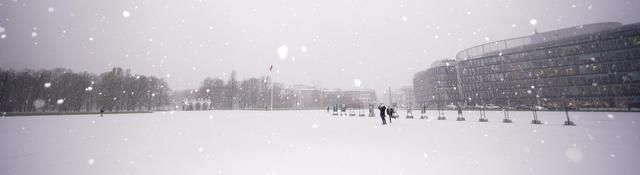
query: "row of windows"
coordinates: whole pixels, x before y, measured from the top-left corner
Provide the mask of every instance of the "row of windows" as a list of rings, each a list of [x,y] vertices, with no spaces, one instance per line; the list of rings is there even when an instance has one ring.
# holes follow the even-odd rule
[[[610,85],[588,86],[573,86],[557,87],[532,89],[526,89],[504,90],[499,92],[493,91],[479,91],[474,93],[468,92],[464,94],[467,99],[474,102],[487,101],[495,99],[522,98],[556,98],[565,96],[566,97],[599,97],[632,96],[636,96],[640,95],[640,83],[636,83],[632,84],[616,84]]]
[[[529,37],[510,39],[513,40],[517,40],[519,44],[507,43],[508,48],[498,47],[494,47],[498,50],[489,49],[489,50],[482,48],[486,45],[490,45],[494,44],[503,45],[501,41],[495,43],[491,43],[476,47],[465,50],[457,54],[456,57],[459,60],[475,59],[476,58],[499,54],[502,51],[506,52],[536,49],[542,46],[545,47],[555,47],[563,45],[575,45],[579,43],[583,43],[587,42],[614,39],[622,37],[629,37],[640,36],[640,25],[629,25],[618,28],[618,30],[592,34],[590,35],[586,35],[576,36],[558,40],[535,44],[529,44],[530,42]],[[633,43],[640,43],[640,40],[633,40]],[[522,45],[527,43],[528,45]]]
[[[616,62],[596,63],[558,67],[524,71],[518,71],[503,73],[496,73],[484,75],[480,75],[464,76],[461,78],[463,83],[496,81],[508,81],[526,79],[543,78],[547,78],[561,76],[569,76],[589,74],[602,73],[625,72],[637,70],[640,70],[640,52],[638,52],[638,56],[625,61]]]
[[[539,60],[526,62],[512,63],[479,67],[461,67],[463,77],[480,74],[485,74],[506,72],[519,71],[534,69],[575,65],[579,65],[595,63],[629,60],[640,58],[640,47],[635,47],[635,48],[620,50],[613,50],[597,53],[577,55]]]
[[[538,87],[539,88],[566,86],[603,85],[613,84],[636,83],[640,82],[640,72],[635,72],[608,74],[597,74],[578,76],[543,79],[532,79],[494,83],[476,83],[463,86],[463,91],[470,92],[488,90],[495,90],[497,91],[515,89],[529,89]]]
[[[500,55],[484,58],[462,61],[457,64],[464,68],[469,68],[471,67],[476,68],[485,66],[498,65],[509,63],[524,62],[528,62],[541,59],[556,58],[569,55],[586,54],[611,50],[635,47],[640,46],[640,35],[632,36],[608,40],[600,40],[598,41],[573,45],[559,47],[525,51],[521,53],[505,55]]]

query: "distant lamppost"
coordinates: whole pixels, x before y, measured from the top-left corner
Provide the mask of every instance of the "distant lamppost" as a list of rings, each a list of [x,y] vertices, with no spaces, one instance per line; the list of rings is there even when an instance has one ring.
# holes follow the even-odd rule
[[[507,97],[507,105],[503,110],[504,116],[505,116],[503,120],[503,123],[511,123],[513,122],[510,117],[509,112],[510,103],[510,99],[511,98]]]
[[[479,111],[480,113],[480,117],[478,121],[481,122],[488,122],[488,118],[486,116],[486,105],[484,101],[484,97],[483,99],[482,97],[481,102],[482,105]]]
[[[443,109],[443,105],[442,101],[441,92],[442,88],[440,88],[437,86],[441,84],[441,81],[437,81],[436,90],[436,94],[438,98],[437,103],[437,107],[438,115],[437,120],[446,120],[446,118]]]
[[[459,93],[455,93],[459,95],[456,95],[456,99],[455,106],[458,113],[458,115],[456,119],[456,121],[464,121],[466,120],[462,112],[462,108],[459,103],[460,103],[460,98]],[[455,86],[454,89],[455,90],[457,91],[457,89]]]

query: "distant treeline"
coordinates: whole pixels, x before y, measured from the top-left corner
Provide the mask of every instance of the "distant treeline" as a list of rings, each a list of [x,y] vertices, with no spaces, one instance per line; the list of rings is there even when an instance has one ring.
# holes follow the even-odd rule
[[[201,84],[199,88],[195,89],[181,91],[176,94],[176,100],[181,102],[185,99],[209,99],[211,104],[204,108],[213,109],[265,109],[271,106],[271,89],[273,86],[273,108],[290,108],[295,107],[298,102],[298,98],[293,89],[287,88],[282,84],[272,82],[270,78],[266,77],[256,78],[250,78],[242,80],[237,80],[235,71],[233,71],[227,81],[217,78],[206,78]],[[191,105],[183,102],[179,105]]]
[[[170,104],[169,95],[170,90],[165,80],[153,76],[137,75],[132,75],[130,71],[114,67],[112,71],[97,75],[86,72],[76,73],[67,69],[59,68],[51,70],[27,70],[17,71],[0,69],[0,112],[38,112],[61,111],[96,111],[102,108],[108,111],[133,111],[154,110],[159,107],[165,107]]]
[[[157,77],[133,74],[128,69],[114,68],[110,71],[97,75],[86,72],[74,72],[68,69],[59,68],[50,70],[24,70],[18,71],[0,69],[0,112],[95,112],[103,108],[108,112],[145,111],[162,110],[180,110],[191,105],[192,109],[197,104],[190,104],[186,102],[197,100],[208,100],[210,104],[200,104],[200,110],[215,109],[269,109],[273,95],[273,109],[320,108],[325,100],[321,91],[317,89],[307,97],[299,97],[294,89],[288,88],[283,84],[272,82],[269,77],[249,78],[242,80],[237,80],[235,70],[227,80],[216,78],[207,78],[201,82],[200,87],[194,89],[175,91],[171,91],[165,80]]]

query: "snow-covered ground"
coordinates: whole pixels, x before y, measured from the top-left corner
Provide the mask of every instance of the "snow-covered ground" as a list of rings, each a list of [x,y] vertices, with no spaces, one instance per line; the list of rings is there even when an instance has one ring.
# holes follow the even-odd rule
[[[512,112],[514,124],[501,124],[502,112],[488,111],[489,123],[477,123],[478,111],[465,112],[468,121],[456,122],[453,111],[447,111],[447,121],[411,119],[394,120],[392,124],[383,126],[379,117],[341,117],[329,116],[325,111],[204,111],[200,112],[160,112],[152,114],[114,114],[100,118],[94,115],[14,117],[0,118],[0,174],[42,174],[55,175],[84,174],[265,174],[319,174],[323,175],[334,174],[493,174],[564,174],[637,174],[640,170],[640,113],[596,113],[576,112],[570,114],[578,126],[563,126],[564,112],[540,112],[540,119],[546,124],[542,125],[529,124],[532,118],[531,112]],[[435,116],[435,111],[428,111],[431,118]]]

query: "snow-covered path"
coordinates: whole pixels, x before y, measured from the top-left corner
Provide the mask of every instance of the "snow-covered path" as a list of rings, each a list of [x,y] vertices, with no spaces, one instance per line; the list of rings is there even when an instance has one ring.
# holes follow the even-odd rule
[[[578,126],[571,127],[563,126],[564,115],[560,112],[540,112],[539,117],[546,125],[529,125],[532,117],[531,112],[512,112],[513,124],[501,124],[502,112],[488,111],[489,123],[477,123],[478,113],[474,111],[465,112],[468,121],[456,122],[453,111],[447,111],[447,121],[411,119],[394,120],[392,125],[381,126],[380,117],[333,117],[322,111],[204,111],[200,112],[162,112],[151,114],[122,114],[110,115],[100,118],[93,115],[61,116],[9,117],[0,118],[0,174],[47,174],[51,175],[90,174],[287,174],[295,175],[304,174],[478,174],[581,174],[637,174],[640,170],[640,113],[570,113]],[[429,111],[430,117],[435,115],[435,111]]]

